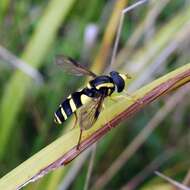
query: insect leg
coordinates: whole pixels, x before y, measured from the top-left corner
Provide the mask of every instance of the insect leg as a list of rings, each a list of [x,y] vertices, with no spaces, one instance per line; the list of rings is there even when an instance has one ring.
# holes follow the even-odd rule
[[[124,94],[123,98],[124,97],[130,100],[131,101],[136,102],[140,104],[141,104],[144,102],[140,100],[136,97],[129,94],[128,93],[125,89],[123,92]]]
[[[108,117],[103,117],[105,124],[107,124],[109,129],[113,128],[112,127],[108,119],[106,118]],[[103,102],[102,107],[104,110],[105,108],[105,104]],[[110,98],[111,98],[111,97],[110,96]]]
[[[124,93],[116,96],[110,96],[110,100],[114,101],[112,102],[117,102],[122,99],[125,98],[129,100],[129,101],[136,102],[140,104],[144,103],[143,102],[134,96],[131,95],[127,93],[128,92],[124,90],[122,93]]]
[[[80,127],[80,133],[77,145],[76,149],[79,150],[80,146],[81,139],[82,137],[82,133],[83,131]]]
[[[72,113],[74,114],[75,118],[74,124],[71,129],[75,128],[78,122],[78,117],[76,112]]]
[[[102,108],[105,109],[105,105],[106,104],[102,103]]]

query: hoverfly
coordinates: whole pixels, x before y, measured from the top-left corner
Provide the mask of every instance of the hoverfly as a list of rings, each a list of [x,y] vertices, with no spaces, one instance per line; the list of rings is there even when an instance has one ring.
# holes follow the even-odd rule
[[[69,117],[74,113],[76,117],[76,111],[79,110],[79,116],[80,134],[77,146],[77,149],[79,149],[80,142],[82,134],[82,131],[91,128],[98,118],[101,111],[104,100],[106,97],[111,96],[114,91],[119,93],[123,91],[125,87],[125,83],[126,79],[132,78],[127,74],[122,74],[116,71],[112,71],[107,75],[102,75],[98,76],[93,72],[88,69],[76,61],[69,57],[66,57],[62,55],[58,55],[56,58],[56,64],[62,66],[64,70],[72,73],[76,75],[87,75],[92,78],[84,88],[78,91],[73,93],[66,98],[59,106],[58,110],[54,114],[54,120],[57,124],[61,124]],[[113,53],[111,61],[111,66],[113,62],[114,62],[118,44],[120,34],[123,23],[123,19],[125,14],[129,11],[142,4],[147,2],[147,0],[139,0],[138,2],[128,7],[121,12],[121,16],[114,46]]]
[[[58,110],[54,114],[54,120],[56,124],[61,124],[69,117],[73,114],[76,114],[76,112],[79,108],[79,116],[80,134],[77,149],[79,148],[82,132],[84,130],[91,128],[98,118],[101,111],[103,102],[106,97],[111,96],[114,91],[116,91],[119,93],[123,91],[125,86],[125,80],[131,78],[126,74],[121,74],[116,71],[112,71],[107,75],[102,75],[98,76],[94,73],[76,61],[69,57],[66,57],[62,55],[58,55],[56,58],[56,64],[62,66],[64,70],[72,73],[76,75],[87,75],[92,78],[84,88],[78,91],[73,93],[66,98],[59,106]]]

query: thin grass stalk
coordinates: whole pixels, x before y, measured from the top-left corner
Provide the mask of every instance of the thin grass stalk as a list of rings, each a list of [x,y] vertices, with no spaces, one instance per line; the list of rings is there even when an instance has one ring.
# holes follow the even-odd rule
[[[154,38],[147,43],[144,47],[139,49],[131,58],[132,59],[128,60],[126,65],[123,69],[132,74],[135,76],[138,76],[147,65],[151,63],[151,62],[167,45],[169,43],[174,39],[177,32],[181,30],[181,27],[185,26],[189,21],[190,15],[190,6],[184,9],[180,12],[166,24],[157,32]]]
[[[169,163],[170,159],[174,158],[181,153],[180,148],[184,146],[185,145],[188,138],[188,135],[185,134],[178,142],[178,143],[175,147],[171,147],[167,150],[160,154],[162,156],[159,156],[154,160],[140,172],[123,186],[122,189],[122,190],[127,189],[125,190],[130,190],[137,189],[137,188],[149,175],[153,174],[153,171],[158,169],[163,163],[167,161],[168,161]],[[172,175],[176,172],[172,171],[174,172],[170,172],[171,176]],[[152,188],[154,187],[150,185],[150,188]],[[184,170],[187,170],[185,169],[187,168],[183,167]],[[168,189],[171,189],[171,185],[170,188]],[[165,156],[162,155],[166,154],[165,155]],[[186,160],[185,157],[184,160]],[[183,164],[185,163],[183,162],[182,162]],[[175,190],[177,190],[176,188]]]
[[[43,77],[40,73],[39,71],[32,67],[28,64],[23,61],[15,56],[15,55],[10,52],[5,48],[2,46],[0,46],[0,59],[3,60],[12,66],[19,70],[20,70],[27,75],[37,82],[38,86],[39,85],[43,84]]]
[[[89,149],[87,150],[81,154],[79,158],[75,160],[71,167],[70,167],[68,172],[67,173],[64,177],[60,184],[58,189],[61,190],[67,190],[75,179],[76,178],[79,176],[79,173],[81,169],[82,168],[84,163],[89,156],[90,152],[91,154],[91,149]],[[51,187],[55,187],[57,186],[56,183],[54,186]],[[50,186],[47,187],[50,189]],[[59,184],[59,180],[58,182],[57,184]],[[55,176],[57,176],[56,174]]]
[[[96,57],[91,69],[94,71],[97,71],[97,73],[103,71],[105,67],[104,67],[106,63],[108,56],[110,53],[110,52],[114,39],[118,26],[118,22],[120,18],[121,12],[127,5],[128,1],[126,0],[119,0],[121,1],[116,1],[114,8],[113,13],[106,28],[106,31],[105,31],[101,46]]]
[[[163,49],[151,62],[148,67],[144,68],[142,72],[141,70],[141,73],[129,87],[129,91],[133,91],[141,86],[152,79],[155,73],[165,64],[166,64],[166,61],[171,55],[173,53],[179,49],[184,45],[184,43],[188,38],[190,30],[190,22],[186,22],[181,28],[180,31],[176,32],[175,36],[173,36],[174,38],[174,40],[173,40],[167,44],[166,43],[166,47],[163,47]],[[137,71],[138,73],[140,72],[138,71]]]
[[[155,174],[163,179],[171,184],[172,186],[181,190],[189,190],[189,187],[186,186],[174,180],[169,177],[168,177],[165,175],[157,171],[155,171]]]
[[[189,169],[185,178],[183,182],[184,185],[189,186],[190,186],[190,169]]]
[[[116,60],[118,65],[121,65],[123,61],[129,59],[130,55],[133,54],[134,50],[137,45],[137,44],[143,36],[146,30],[147,30],[146,26],[149,25],[150,22],[156,22],[157,17],[159,16],[162,10],[167,4],[170,0],[164,0],[160,1],[155,1],[154,6],[148,9],[148,14],[147,12],[146,16],[143,21],[139,23],[134,31],[131,35],[124,48],[122,48],[119,52]],[[146,43],[146,41],[143,42]]]
[[[96,152],[97,144],[94,144],[92,148],[92,150],[91,157],[90,157],[88,169],[86,177],[84,186],[84,190],[88,190],[89,189],[90,181],[92,174],[94,164],[95,160]]]
[[[140,183],[141,183],[156,170],[166,162],[172,158],[176,153],[176,149],[175,148],[171,148],[167,150],[158,155],[153,161],[149,164],[140,172],[135,176],[120,189],[122,190],[136,190]]]

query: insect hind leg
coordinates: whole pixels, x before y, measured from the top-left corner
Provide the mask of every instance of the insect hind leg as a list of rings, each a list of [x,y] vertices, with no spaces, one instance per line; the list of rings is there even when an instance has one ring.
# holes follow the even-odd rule
[[[75,116],[75,120],[73,125],[71,129],[74,129],[77,125],[78,121],[78,117],[76,112],[73,112],[74,116]]]
[[[83,131],[80,127],[80,132],[78,141],[76,149],[79,150],[80,146],[81,139],[82,137],[82,133]]]

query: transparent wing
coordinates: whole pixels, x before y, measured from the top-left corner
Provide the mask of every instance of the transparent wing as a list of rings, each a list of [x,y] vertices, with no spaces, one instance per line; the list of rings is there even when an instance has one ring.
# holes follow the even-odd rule
[[[96,77],[96,74],[95,74],[82,65],[80,64],[76,61],[69,57],[68,57],[61,55],[57,55],[55,59],[55,63],[63,68],[64,70],[76,75],[80,76],[83,75],[88,75],[94,78]]]
[[[100,96],[100,97],[96,99],[91,99],[93,100],[84,105],[79,109],[79,124],[81,128],[81,129],[85,130],[91,128],[96,121],[97,120],[102,108],[102,104],[104,100],[104,96]]]

